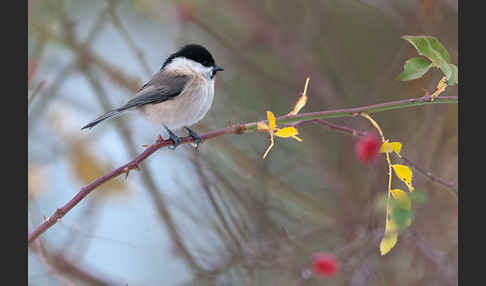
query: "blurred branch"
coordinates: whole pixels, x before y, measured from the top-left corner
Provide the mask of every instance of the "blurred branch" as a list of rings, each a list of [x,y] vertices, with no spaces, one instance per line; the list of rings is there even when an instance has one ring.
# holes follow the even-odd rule
[[[291,83],[287,81],[268,73],[261,68],[247,57],[244,50],[233,44],[228,40],[219,34],[206,24],[197,18],[195,17],[191,19],[194,24],[203,30],[211,36],[216,40],[224,47],[229,51],[233,53],[231,60],[235,60],[250,70],[256,75],[258,75],[257,79],[263,79],[267,83],[272,83],[280,85],[286,88],[293,88],[297,87],[296,83]]]
[[[122,174],[128,175],[131,170],[135,169],[139,170],[139,164],[159,149],[172,145],[174,143],[169,139],[164,141],[160,135],[156,142],[139,155],[133,160],[99,178],[81,189],[79,193],[72,199],[62,207],[57,209],[45,222],[28,235],[28,244],[33,241],[44,232],[53,225],[82,200],[92,191],[109,180]],[[277,118],[277,122],[281,124],[288,124],[304,120],[345,117],[352,116],[360,112],[375,113],[390,110],[407,108],[427,104],[458,103],[458,96],[441,96],[430,102],[430,97],[425,96],[423,97],[406,100],[402,100],[360,107],[307,113],[303,113],[291,116],[286,115]],[[257,121],[251,123],[234,125],[221,129],[211,131],[201,135],[202,142],[214,138],[225,135],[234,134],[240,135],[244,133],[251,133],[257,131]],[[194,138],[188,136],[180,138],[181,144],[194,143]]]
[[[57,73],[55,77],[50,84],[50,86],[45,92],[46,96],[43,97],[43,101],[35,105],[31,108],[37,110],[37,113],[35,110],[29,113],[29,119],[39,116],[42,112],[46,110],[47,103],[51,100],[54,99],[57,94],[57,92],[61,85],[74,69],[76,63],[72,62],[61,69],[59,73]],[[95,23],[90,30],[83,44],[85,46],[89,46],[96,38],[102,30],[106,21],[106,17],[105,17],[107,9],[105,9],[99,14]],[[43,23],[33,23],[32,25],[35,30],[44,38],[50,40],[60,40],[60,37],[55,36],[50,28]],[[55,8],[56,6],[46,0],[46,4]],[[67,22],[66,20],[62,20],[63,24]],[[31,123],[31,120],[29,120],[29,128]],[[70,26],[70,24],[66,24],[64,25]]]
[[[39,93],[42,88],[45,84],[46,81],[44,80],[42,80],[36,87],[32,93],[28,97],[28,106],[29,108],[34,99]]]
[[[65,285],[71,286],[75,286],[75,284],[71,281],[62,276],[59,272],[57,268],[52,265],[48,260],[45,254],[45,250],[42,245],[40,240],[38,240],[37,242],[36,240],[35,248],[32,248],[34,251],[38,256],[40,260],[47,268],[49,272]]]
[[[260,5],[251,3],[251,1],[231,1],[229,5],[233,5],[235,10],[249,23],[254,24],[254,33],[256,34],[272,48],[272,52],[276,54],[289,65],[297,76],[308,76],[312,78],[318,78],[321,80],[310,86],[310,93],[315,94],[320,94],[317,98],[323,106],[338,105],[343,101],[339,96],[336,87],[321,71],[320,67],[315,64],[315,61],[307,57],[308,51],[300,39],[300,35],[274,24],[270,17],[266,15]]]
[[[400,159],[401,159],[410,166],[412,167],[427,178],[434,182],[439,184],[445,187],[451,194],[457,198],[458,192],[457,186],[453,183],[449,183],[438,177],[434,175],[430,172],[425,170],[421,167],[411,161],[404,156],[402,155]]]
[[[77,279],[87,282],[91,285],[98,285],[102,286],[107,285],[115,285],[120,284],[113,281],[109,282],[105,279],[95,275],[84,269],[75,264],[71,261],[61,254],[57,254],[49,253],[46,248],[42,245],[40,240],[37,240],[35,244],[30,249],[39,256],[39,258],[42,262],[49,270],[49,272],[58,278],[63,284],[72,286],[77,285],[69,280],[65,278],[62,274],[67,274],[76,278]]]
[[[195,165],[197,172],[204,190],[206,193],[219,219],[223,225],[225,231],[229,236],[233,242],[235,247],[240,255],[242,252],[241,245],[239,240],[233,230],[230,226],[222,210],[217,201],[215,196],[211,190],[211,186],[209,182],[208,178],[204,171],[205,168],[203,166],[200,158],[196,157],[193,161]],[[221,200],[225,200],[222,197]]]
[[[457,282],[458,279],[457,274],[457,266],[452,265],[451,263],[447,263],[446,259],[447,253],[438,249],[434,245],[434,244],[428,241],[419,233],[415,231],[410,231],[404,236],[410,240],[410,243],[414,244],[416,248],[436,266],[438,271],[442,280],[449,285],[458,285]]]
[[[112,20],[112,22],[123,38],[124,38],[128,45],[133,51],[135,55],[138,59],[142,67],[148,76],[152,76],[152,72],[145,58],[144,54],[140,48],[138,48],[134,41],[128,32],[123,26],[119,17],[116,12],[116,5],[121,1],[108,0],[108,5],[109,9],[108,10]]]
[[[65,256],[58,254],[52,256],[53,262],[59,270],[70,275],[87,282],[91,285],[98,285],[102,286],[107,285],[113,285],[116,283],[106,281],[102,278],[98,277],[74,264],[72,261],[68,260]]]

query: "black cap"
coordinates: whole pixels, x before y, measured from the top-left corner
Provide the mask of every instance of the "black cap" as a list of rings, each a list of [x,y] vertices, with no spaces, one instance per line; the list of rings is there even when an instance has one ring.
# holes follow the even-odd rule
[[[196,44],[190,44],[185,46],[180,49],[175,53],[171,54],[166,60],[163,65],[161,69],[162,69],[168,64],[175,58],[182,57],[195,61],[207,67],[211,67],[215,66],[215,62],[210,52],[204,47],[200,45]]]

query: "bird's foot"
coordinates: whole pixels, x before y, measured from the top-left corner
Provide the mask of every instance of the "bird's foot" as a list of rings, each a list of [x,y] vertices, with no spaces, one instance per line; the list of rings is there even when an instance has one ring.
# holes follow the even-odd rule
[[[188,132],[190,136],[194,139],[194,143],[190,144],[197,150],[199,145],[200,144],[202,139],[201,138],[196,132],[185,126],[184,127]]]
[[[169,135],[170,140],[173,141],[173,145],[169,146],[168,148],[172,150],[173,150],[179,145],[181,140],[180,139],[176,134],[171,131],[168,127],[164,125],[164,127]]]

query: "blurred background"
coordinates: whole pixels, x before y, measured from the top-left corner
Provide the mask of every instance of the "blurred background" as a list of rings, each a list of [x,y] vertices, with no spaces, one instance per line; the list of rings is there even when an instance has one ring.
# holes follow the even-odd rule
[[[457,285],[458,246],[457,199],[443,186],[414,172],[413,224],[400,234],[397,245],[385,256],[380,256],[379,243],[384,232],[387,167],[382,155],[369,165],[363,165],[353,150],[358,138],[317,125],[307,124],[299,127],[301,143],[291,139],[276,138],[276,145],[265,160],[261,158],[269,143],[269,137],[263,133],[225,136],[204,142],[197,153],[188,145],[158,151],[141,164],[141,171],[117,178],[98,188],[28,248],[28,285]],[[230,123],[243,123],[266,119],[266,109],[282,116],[290,111],[304,88],[306,76],[310,77],[307,105],[301,112],[346,108],[423,96],[425,88],[432,92],[442,74],[434,68],[420,80],[401,82],[396,79],[406,59],[417,55],[415,49],[400,37],[404,35],[431,35],[437,37],[450,53],[452,63],[458,63],[458,2],[453,0],[340,0],[298,1],[259,0],[170,1],[150,0],[98,1],[73,1],[29,0],[28,5],[28,129],[28,228],[30,232],[92,180],[129,161],[144,150],[143,145],[154,143],[162,128],[146,121],[135,112],[107,121],[93,129],[80,131],[81,127],[109,109],[122,105],[159,69],[168,55],[187,43],[199,43],[207,47],[225,71],[217,74],[213,106],[205,118],[192,128],[200,133],[225,127]],[[390,140],[403,142],[402,154],[419,166],[448,182],[456,185],[458,168],[458,112],[456,104],[437,104],[378,113],[373,116]],[[320,277],[312,273],[312,257],[317,253],[329,253],[336,256],[338,270],[332,277]],[[330,119],[332,123],[362,131],[373,131],[373,127],[363,118]],[[448,88],[444,95],[459,95],[455,86]],[[406,188],[394,179],[394,187]]]

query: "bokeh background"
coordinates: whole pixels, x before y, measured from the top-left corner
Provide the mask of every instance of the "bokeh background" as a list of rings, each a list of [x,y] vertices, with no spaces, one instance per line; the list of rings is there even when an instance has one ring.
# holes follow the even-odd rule
[[[202,144],[197,153],[187,144],[175,150],[161,149],[142,163],[140,172],[131,172],[127,180],[121,176],[98,188],[28,248],[28,285],[457,285],[457,199],[442,186],[414,173],[413,224],[401,233],[394,249],[384,257],[380,256],[378,245],[384,230],[385,217],[383,200],[386,193],[387,168],[382,155],[369,165],[362,165],[353,149],[358,138],[307,123],[299,127],[301,142],[279,138],[265,161],[261,157],[269,143],[269,137],[262,133],[218,137]],[[159,68],[168,55],[187,43],[200,43],[208,48],[225,71],[217,74],[215,100],[209,114],[193,128],[201,133],[229,125],[266,119],[266,109],[282,116],[291,110],[309,76],[308,102],[302,112],[352,107],[422,96],[425,88],[432,92],[441,75],[436,68],[420,79],[408,82],[396,81],[406,59],[417,54],[401,35],[435,35],[449,51],[453,63],[457,64],[458,28],[458,2],[453,0],[333,0],[305,1],[252,0],[174,1],[144,0],[116,1],[72,1],[30,0],[28,4],[28,129],[28,232],[32,230],[92,180],[125,163],[144,150],[143,144],[152,144],[163,129],[144,120],[135,111],[104,123],[89,131],[79,129],[105,111],[125,103]],[[453,184],[457,183],[458,161],[458,105],[430,105],[373,114],[387,138],[403,143],[403,154],[422,168]],[[312,255],[316,253],[333,253],[340,267],[332,278],[318,277],[311,272]],[[361,117],[329,120],[361,131],[373,131],[372,125]],[[446,95],[458,95],[456,86],[447,89]],[[394,186],[404,187],[395,179]]]

